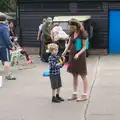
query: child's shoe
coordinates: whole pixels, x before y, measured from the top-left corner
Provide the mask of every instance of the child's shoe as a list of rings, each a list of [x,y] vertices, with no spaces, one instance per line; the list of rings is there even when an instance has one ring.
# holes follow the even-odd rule
[[[30,64],[33,62],[30,60],[29,60],[25,63]]]
[[[56,98],[62,102],[65,100],[57,94],[56,97]]]
[[[59,98],[53,97],[52,100],[53,103],[60,103],[60,100],[57,99]]]

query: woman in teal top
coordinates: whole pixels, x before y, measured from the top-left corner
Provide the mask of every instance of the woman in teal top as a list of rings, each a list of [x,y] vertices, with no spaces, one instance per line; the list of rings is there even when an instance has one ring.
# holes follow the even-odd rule
[[[69,21],[70,30],[71,30],[73,34],[71,36],[69,41],[68,46],[64,52],[63,55],[65,55],[66,54],[68,49],[70,49],[68,67],[67,71],[73,75],[73,87],[74,91],[72,95],[73,96],[68,99],[71,100],[77,99],[77,101],[86,100],[87,100],[88,96],[88,82],[86,77],[87,73],[86,58],[86,49],[87,45],[86,42],[88,35],[86,31],[84,30],[83,25],[81,28],[81,24],[77,20],[73,19]],[[78,76],[80,75],[83,81],[83,83],[84,93],[79,97],[81,98],[77,98],[78,82]]]

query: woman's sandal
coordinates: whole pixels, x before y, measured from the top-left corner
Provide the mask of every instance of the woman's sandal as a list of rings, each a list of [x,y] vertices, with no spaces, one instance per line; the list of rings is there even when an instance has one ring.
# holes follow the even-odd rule
[[[81,96],[81,98],[79,98],[75,101],[80,102],[88,100],[88,94],[87,93],[83,93]]]
[[[68,101],[76,100],[77,98],[77,93],[75,91],[69,99],[68,97]]]

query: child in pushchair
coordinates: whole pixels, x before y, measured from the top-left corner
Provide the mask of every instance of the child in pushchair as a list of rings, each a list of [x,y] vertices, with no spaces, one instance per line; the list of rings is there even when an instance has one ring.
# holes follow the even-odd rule
[[[16,37],[15,36],[13,40],[12,38],[13,48],[14,49],[10,52],[13,53],[15,52],[13,51],[18,51],[20,53],[20,57],[21,57],[25,56],[26,62],[26,64],[31,64],[32,62],[32,61],[29,56],[25,49],[21,47],[20,46],[17,41],[18,38]],[[15,62],[13,58],[12,64],[11,62],[12,66],[16,63],[13,62]],[[13,54],[11,54],[11,55],[12,55]],[[17,62],[18,64],[18,61]]]

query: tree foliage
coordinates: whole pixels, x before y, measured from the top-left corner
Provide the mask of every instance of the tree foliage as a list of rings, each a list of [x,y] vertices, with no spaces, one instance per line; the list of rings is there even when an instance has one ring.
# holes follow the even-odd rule
[[[16,9],[16,0],[0,0],[0,11],[3,12],[14,12]]]

